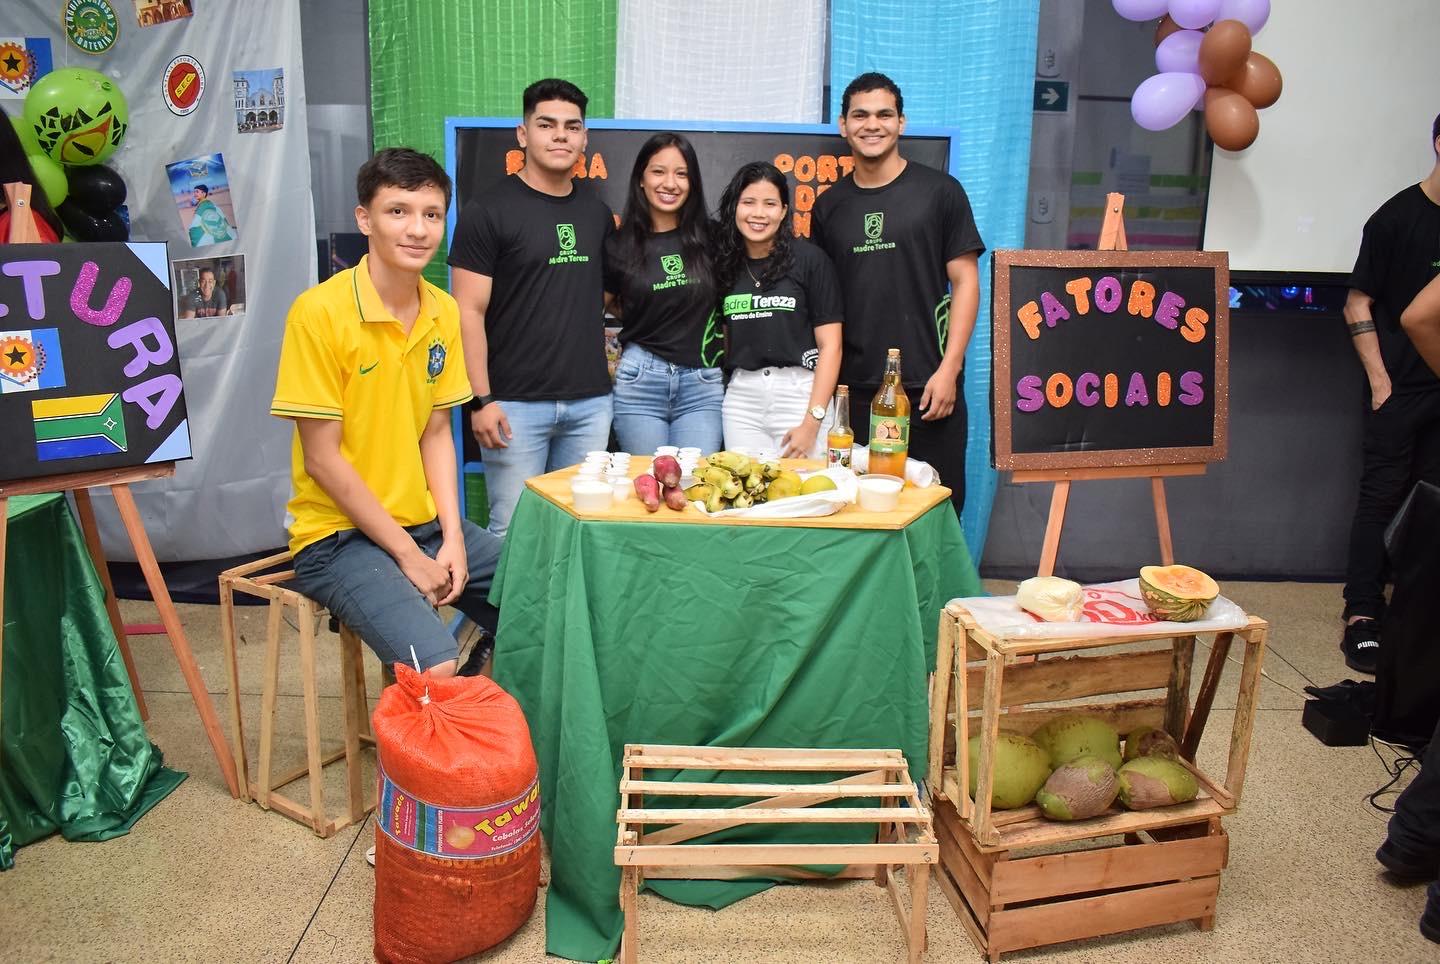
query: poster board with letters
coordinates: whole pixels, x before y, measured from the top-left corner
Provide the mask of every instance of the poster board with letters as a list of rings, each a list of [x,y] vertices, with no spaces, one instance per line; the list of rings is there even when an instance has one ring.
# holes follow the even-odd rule
[[[996,251],[993,262],[992,375],[993,461],[998,470],[1038,470],[1173,465],[1221,461],[1226,455],[1228,403],[1228,259],[1223,252],[1042,251]]]
[[[40,478],[177,461],[192,457],[186,408],[177,348],[167,252],[163,242],[0,245],[0,481]]]

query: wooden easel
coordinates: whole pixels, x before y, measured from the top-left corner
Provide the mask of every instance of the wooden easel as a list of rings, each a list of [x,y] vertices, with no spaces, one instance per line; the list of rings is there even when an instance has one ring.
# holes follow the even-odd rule
[[[1077,480],[1150,478],[1162,565],[1174,564],[1173,547],[1164,487],[1165,477],[1193,476],[1205,474],[1204,463],[1163,465],[1091,467],[1060,469],[1017,470],[1011,473],[1011,480],[1018,483],[1053,482],[1054,486],[1037,575],[1053,575],[1071,482]],[[1123,251],[1128,249],[1123,219],[1124,194],[1109,193],[1097,250]]]
[[[4,625],[4,588],[8,500],[10,496],[72,491],[86,544],[105,591],[107,614],[112,625],[142,718],[148,715],[111,582],[90,499],[89,488],[109,487],[135,553],[217,762],[232,797],[240,796],[233,760],[213,704],[163,578],[129,486],[131,482],[174,476],[174,463],[159,463],[151,465],[42,477],[13,482],[0,482],[0,628]],[[23,184],[6,184],[4,188],[11,215],[11,243],[34,243],[40,240],[30,207],[31,186]],[[3,644],[0,644],[0,685],[3,685]]]

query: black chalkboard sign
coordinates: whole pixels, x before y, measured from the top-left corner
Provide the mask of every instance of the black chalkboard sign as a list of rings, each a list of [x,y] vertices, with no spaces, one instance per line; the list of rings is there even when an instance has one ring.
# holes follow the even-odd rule
[[[0,245],[0,482],[189,459],[191,450],[175,333],[167,254],[164,243]]]
[[[996,251],[993,262],[993,460],[996,468],[1017,470],[1160,465],[1218,461],[1225,456],[1228,394],[1228,260],[1224,252]]]
[[[642,144],[657,131],[670,130],[684,134],[696,149],[707,201],[713,212],[734,171],[747,162],[762,160],[773,162],[789,179],[795,232],[802,237],[810,237],[810,213],[817,195],[851,170],[853,163],[848,145],[832,127],[816,125],[742,125],[596,120],[587,122],[587,151],[575,170],[576,179],[590,182],[617,216],[624,210],[630,172]],[[513,174],[523,166],[523,153],[517,145],[515,118],[447,118],[447,167],[455,181],[457,201],[451,208],[451,237],[456,214],[464,202],[507,174]],[[954,130],[911,126],[902,141],[906,159],[955,174],[952,165],[959,159]]]

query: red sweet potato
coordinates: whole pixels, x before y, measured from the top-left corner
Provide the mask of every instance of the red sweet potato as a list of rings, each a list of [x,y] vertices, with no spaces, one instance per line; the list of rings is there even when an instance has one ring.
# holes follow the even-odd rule
[[[666,487],[673,487],[679,484],[681,477],[680,465],[675,457],[667,455],[655,457],[652,467],[652,474]]]
[[[659,480],[652,475],[642,474],[635,478],[634,485],[636,492],[648,511],[655,512],[659,510],[661,484]]]
[[[678,511],[682,511],[686,508],[688,501],[683,490],[676,486],[665,486],[663,489],[663,498],[667,506],[672,509]]]

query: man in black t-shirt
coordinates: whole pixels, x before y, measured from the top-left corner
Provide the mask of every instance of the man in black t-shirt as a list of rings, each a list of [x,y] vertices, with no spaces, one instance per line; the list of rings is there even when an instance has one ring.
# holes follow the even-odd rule
[[[227,313],[229,306],[225,291],[218,289],[215,271],[209,267],[202,267],[199,272],[196,287],[185,297],[180,315],[182,319],[219,316]]]
[[[1440,271],[1440,119],[1432,124],[1432,144],[1438,161],[1423,181],[1401,191],[1380,207],[1366,223],[1343,315],[1369,382],[1370,404],[1365,416],[1362,473],[1350,541],[1344,598],[1346,626],[1341,643],[1347,665],[1358,672],[1374,673],[1378,660],[1387,576],[1384,532],[1415,480],[1440,483],[1440,380],[1424,363],[1402,326],[1402,313]]]
[[[839,130],[852,149],[854,170],[817,198],[813,218],[814,238],[834,261],[843,291],[845,323],[841,381],[851,386],[852,420],[858,443],[868,436],[870,403],[882,380],[887,348],[901,348],[903,383],[920,418],[910,423],[910,455],[932,464],[953,492],[952,501],[958,515],[963,506],[965,483],[966,411],[961,389],[964,354],[975,324],[979,295],[977,259],[984,250],[964,188],[948,174],[902,158],[898,140],[906,125],[899,86],[883,74],[866,72],[853,80],[843,93]]]
[[[490,531],[503,537],[527,479],[581,461],[587,451],[607,448],[612,412],[603,323],[603,254],[606,238],[615,230],[611,211],[586,185],[572,182],[572,170],[586,148],[585,95],[567,80],[545,79],[528,86],[523,95],[523,119],[516,136],[525,154],[525,167],[465,205],[459,217],[448,260],[452,270],[452,292],[459,303],[467,370],[476,398],[471,404],[471,427],[482,449],[490,511]]]

